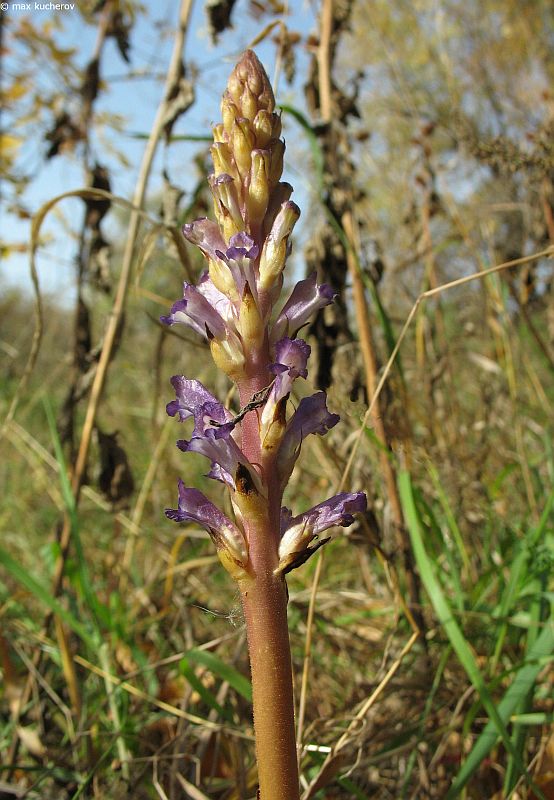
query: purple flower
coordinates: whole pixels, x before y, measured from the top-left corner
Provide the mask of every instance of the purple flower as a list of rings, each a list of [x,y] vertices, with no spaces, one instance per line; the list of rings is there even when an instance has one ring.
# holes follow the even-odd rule
[[[183,376],[173,376],[170,381],[176,392],[176,399],[167,404],[166,410],[169,416],[178,415],[181,422],[193,416],[195,424],[193,436],[202,436],[208,428],[213,428],[215,437],[228,436],[234,427],[231,414],[199,381],[187,379]]]
[[[187,325],[206,338],[224,339],[228,333],[226,323],[213,303],[219,297],[210,297],[211,287],[204,286],[200,292],[201,283],[198,288],[185,282],[183,293],[183,299],[176,302],[172,307],[169,315],[160,317],[161,321],[168,325],[181,323]],[[206,281],[210,279],[206,275]]]
[[[270,393],[262,413],[261,422],[261,437],[263,441],[273,421],[279,414],[278,404],[290,393],[293,382],[297,377],[307,378],[307,363],[311,350],[310,346],[301,339],[290,339],[286,337],[275,344],[275,356],[276,360],[268,369],[276,376]]]
[[[292,339],[285,337],[275,344],[275,354],[276,362],[269,366],[270,371],[277,375],[276,382],[280,379],[284,380],[283,375],[286,374],[291,381],[298,377],[307,378],[307,363],[311,350],[310,346],[302,339]],[[290,386],[287,391],[282,392],[282,396],[290,391]]]
[[[311,544],[324,531],[334,526],[348,527],[354,520],[353,514],[365,511],[366,507],[366,497],[363,492],[355,493],[341,493],[319,504],[303,514],[293,517],[289,509],[283,507],[281,515],[281,526],[282,534],[279,549],[279,565],[277,569],[278,573],[285,573],[305,562],[328,538],[322,540],[315,546]]]
[[[243,258],[254,260],[258,257],[259,251],[259,247],[251,237],[245,232],[239,232],[230,238],[228,247],[225,254],[228,259],[232,259],[236,261]]]
[[[327,284],[317,284],[317,277],[315,271],[307,278],[297,283],[274,324],[271,334],[272,342],[286,336],[293,338],[296,334],[306,323],[313,313],[334,301],[335,294],[334,290]]]
[[[283,506],[281,518],[281,546],[286,549],[287,543],[291,541],[299,530],[314,537],[333,526],[349,527],[354,521],[354,513],[365,512],[367,503],[364,492],[349,493],[342,492],[317,505],[294,518],[289,509]]]
[[[169,315],[160,317],[162,323],[169,325],[180,323],[186,324],[210,341],[215,339],[223,356],[223,360],[229,369],[240,367],[244,362],[242,342],[236,330],[236,316],[234,306],[228,297],[215,286],[208,274],[204,273],[197,287],[190,284],[184,283],[184,297],[173,305]]]
[[[215,260],[217,259],[216,251],[224,251],[226,247],[225,241],[216,222],[212,221],[207,218],[200,218],[190,223],[186,223],[182,228],[184,236],[192,243],[198,246],[207,258]]]
[[[240,232],[230,237],[229,246],[224,252],[217,250],[217,256],[227,267],[233,278],[236,290],[236,295],[238,300],[242,299],[247,282],[253,296],[257,301],[257,281],[255,267],[255,263],[259,253],[259,247],[254,240],[245,232]]]
[[[276,464],[282,487],[286,485],[290,476],[304,439],[309,434],[323,435],[338,423],[340,416],[329,412],[326,406],[326,396],[324,392],[319,392],[301,400],[297,409],[288,424],[278,452]]]
[[[226,550],[235,561],[245,566],[248,560],[248,554],[245,538],[237,526],[230,520],[210,501],[199,490],[185,487],[183,481],[179,479],[178,484],[179,497],[178,502],[178,509],[166,509],[165,513],[168,518],[178,522],[196,522],[208,531],[218,550]]]
[[[237,482],[248,477],[248,481],[258,493],[262,492],[261,481],[255,469],[243,453],[232,437],[231,432],[232,425],[228,424],[220,427],[206,427],[201,435],[195,435],[189,440],[182,439],[177,441],[177,447],[184,452],[197,452],[210,459],[211,467],[208,477],[222,482],[229,486],[233,491],[237,490]]]

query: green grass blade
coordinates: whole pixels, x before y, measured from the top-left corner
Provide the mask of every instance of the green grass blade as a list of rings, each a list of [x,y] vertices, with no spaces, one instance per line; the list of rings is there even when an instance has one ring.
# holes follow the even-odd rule
[[[0,547],[0,562],[16,581],[24,587],[51,611],[60,617],[89,647],[94,648],[96,640],[91,635],[84,625],[59,602],[46,588],[6,551]]]
[[[492,614],[501,619],[502,623],[499,628],[494,652],[491,659],[490,668],[491,673],[496,669],[508,628],[507,620],[519,596],[519,590],[527,574],[527,566],[531,551],[543,534],[551,515],[554,502],[554,491],[552,491],[547,500],[542,514],[536,527],[532,529],[521,543],[513,560],[508,579],[498,608]]]
[[[455,543],[467,575],[471,575],[471,568],[469,559],[462,535],[444,490],[441,483],[438,471],[432,462],[427,462],[427,469],[430,476],[441,506],[450,532]]]
[[[205,650],[194,649],[187,652],[185,657],[190,661],[204,666],[216,675],[223,680],[228,682],[233,689],[250,703],[252,702],[252,690],[251,685],[248,679],[234,668],[220,659],[214,654]]]
[[[56,460],[58,464],[60,482],[62,494],[71,525],[71,538],[75,548],[79,579],[84,599],[99,634],[100,632],[99,618],[102,614],[97,597],[93,590],[79,532],[79,523],[75,499],[72,489],[62,448],[57,429],[53,410],[49,400],[45,397],[43,402],[54,449]]]
[[[518,670],[513,681],[497,707],[500,718],[507,724],[510,720],[512,714],[520,702],[524,699],[536,680],[538,675],[547,662],[554,658],[554,620],[551,619],[542,631],[526,658],[525,664]],[[464,787],[498,740],[498,733],[494,722],[489,721],[482,732],[461,768],[447,796],[447,800],[456,796]],[[535,714],[523,716],[529,716],[531,721],[527,724],[540,724],[535,719]]]
[[[505,723],[501,717],[479,669],[472,651],[454,617],[434,571],[433,566],[424,547],[422,522],[415,501],[409,472],[404,471],[399,474],[399,487],[402,504],[410,535],[418,568],[424,585],[436,613],[446,632],[452,646],[469,679],[477,692],[494,728],[496,737],[500,737],[506,749],[516,761],[520,774],[524,774],[524,767],[514,749]],[[451,790],[447,796],[448,800],[457,794]]]
[[[227,709],[221,706],[215,697],[196,675],[187,658],[183,658],[179,663],[179,669],[189,684],[197,693],[204,702],[211,708],[217,712],[219,716],[225,719],[230,723],[234,722],[232,713]]]

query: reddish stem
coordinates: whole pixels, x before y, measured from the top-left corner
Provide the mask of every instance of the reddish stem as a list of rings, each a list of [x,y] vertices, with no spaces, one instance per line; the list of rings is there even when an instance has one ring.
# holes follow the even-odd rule
[[[260,794],[260,800],[299,800],[299,782],[295,735],[293,689],[290,646],[287,619],[287,596],[286,585],[282,577],[273,575],[278,562],[281,492],[272,463],[262,458],[257,411],[248,413],[242,423],[242,449],[249,460],[260,467],[269,498],[267,519],[243,520],[248,541],[251,575],[240,583],[242,604],[246,621],[252,680],[254,723]],[[269,384],[269,376],[264,368],[239,386],[241,406],[249,402],[254,394]]]

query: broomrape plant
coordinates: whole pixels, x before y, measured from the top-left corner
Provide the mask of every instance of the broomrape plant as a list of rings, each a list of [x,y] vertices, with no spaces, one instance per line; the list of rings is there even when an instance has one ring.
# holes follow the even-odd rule
[[[176,375],[171,380],[177,398],[167,405],[168,414],[194,423],[191,438],[177,441],[180,450],[202,453],[212,463],[208,476],[225,484],[230,492],[234,522],[197,490],[179,482],[177,509],[166,509],[166,516],[178,522],[196,522],[209,532],[222,563],[238,585],[245,617],[252,676],[255,737],[261,800],[297,800],[299,794],[290,649],[287,625],[286,574],[306,561],[329,538],[320,538],[330,527],[351,525],[354,513],[365,510],[367,500],[362,492],[339,494],[297,516],[282,505],[283,494],[306,435],[323,435],[340,420],[328,410],[324,391],[302,399],[292,414],[287,407],[294,380],[306,378],[310,346],[296,335],[315,312],[333,301],[332,287],[317,282],[315,273],[297,284],[277,315],[291,234],[301,210],[290,199],[293,187],[280,181],[285,147],[274,95],[264,68],[252,51],[245,52],[233,71],[222,99],[222,123],[215,125],[212,152],[215,173],[208,178],[214,199],[216,222],[203,217],[183,227],[185,237],[200,248],[209,265],[196,287],[185,282],[183,296],[161,320],[169,325],[184,323],[208,340],[215,363],[237,386],[242,411],[234,416],[197,380]]]

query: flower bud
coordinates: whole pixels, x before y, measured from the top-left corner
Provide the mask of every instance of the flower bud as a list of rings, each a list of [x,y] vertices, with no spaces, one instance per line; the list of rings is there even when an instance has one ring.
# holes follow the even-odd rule
[[[268,177],[270,188],[274,188],[278,183],[281,177],[283,169],[283,160],[285,149],[285,143],[279,139],[271,146],[271,163]]]
[[[267,291],[280,275],[284,267],[287,253],[287,245],[289,237],[300,214],[300,210],[294,202],[288,201],[282,205],[270,232],[265,241],[261,255],[259,271],[260,277],[260,288]]]
[[[253,122],[253,127],[256,138],[256,146],[259,148],[265,148],[271,140],[279,136],[281,126],[279,116],[262,109],[257,114]]]
[[[242,95],[240,103],[240,110],[242,117],[246,118],[250,121],[253,121],[258,111],[258,101],[256,96],[252,92],[248,86],[245,86]]]
[[[221,123],[212,126],[213,139],[215,143],[221,143],[226,141],[225,132],[223,124]]]
[[[210,278],[217,289],[228,297],[233,303],[238,302],[239,297],[237,292],[235,280],[228,266],[222,261],[218,259],[214,260],[210,259],[208,269]]]
[[[264,331],[264,327],[255,298],[254,298],[248,282],[246,282],[239,312],[239,319],[237,329],[244,343],[245,349],[255,349],[263,339]]]
[[[210,175],[209,182],[214,197],[216,214],[220,223],[227,217],[231,218],[240,231],[243,227],[243,220],[239,204],[239,199],[235,181],[230,175],[225,173],[215,177]]]
[[[213,338],[210,341],[211,353],[216,366],[233,379],[242,377],[244,364],[244,356],[241,348],[236,347],[233,343],[228,340],[220,340]]]
[[[264,239],[270,232],[274,222],[283,204],[289,200],[292,194],[293,189],[291,185],[281,181],[271,192],[268,206],[264,220],[262,234]]]
[[[262,429],[261,433],[263,450],[267,451],[276,451],[282,440],[286,427],[286,408],[288,395],[283,397],[277,402],[272,410],[272,418],[269,420],[262,420]]]
[[[254,146],[254,135],[251,129],[249,120],[242,118],[236,120],[231,132],[231,152],[237,166],[239,173],[243,178],[248,174],[251,164],[252,150]]]
[[[224,101],[227,100],[226,95],[227,93],[237,106],[239,105],[243,89],[243,81],[239,76],[239,62],[228,78],[227,91],[224,95]]]
[[[233,126],[238,115],[238,110],[232,101],[227,99],[227,94],[225,94],[222,102],[221,109],[224,132],[228,135],[231,133]]]
[[[230,152],[229,147],[225,142],[216,142],[210,147],[215,175],[227,174],[234,178],[238,178],[238,173]]]
[[[254,100],[256,108],[252,115],[247,115],[252,121],[258,109],[264,109],[273,112],[275,105],[275,99],[269,79],[262,64],[252,50],[246,50],[230,76],[228,83],[228,90],[237,106],[239,102],[249,104]]]
[[[267,151],[259,150],[252,151],[252,164],[250,174],[250,179],[246,203],[248,214],[248,219],[250,226],[260,224],[263,220],[267,207],[269,199],[269,194],[268,171],[270,158]]]

